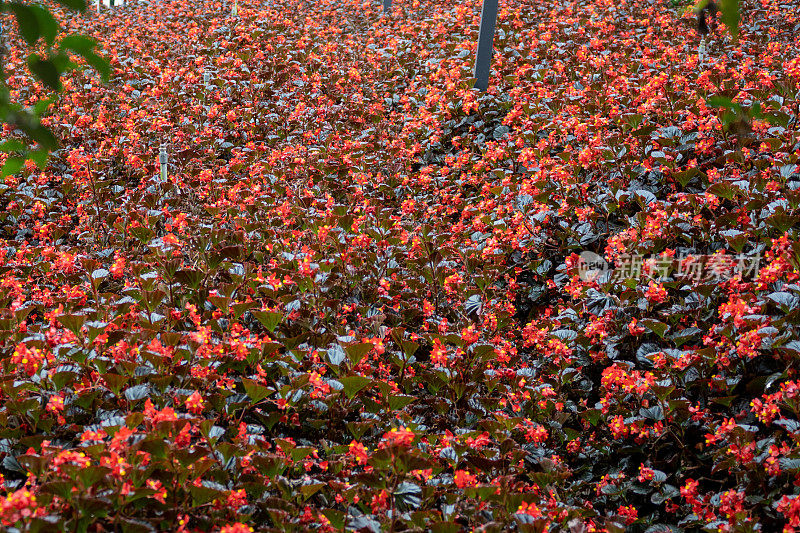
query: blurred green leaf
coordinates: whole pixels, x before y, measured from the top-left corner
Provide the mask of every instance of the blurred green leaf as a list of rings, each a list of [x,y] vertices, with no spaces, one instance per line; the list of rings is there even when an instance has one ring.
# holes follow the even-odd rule
[[[34,45],[41,35],[41,31],[39,27],[38,19],[31,6],[15,3],[7,3],[2,6],[3,11],[13,13],[16,18],[19,31],[24,40],[30,45]]]
[[[52,89],[57,91],[61,91],[60,72],[52,60],[46,59],[41,59],[37,54],[32,54],[28,59],[28,65],[31,72],[47,86]]]
[[[60,30],[59,24],[47,8],[37,5],[29,5],[37,19],[41,36],[43,37],[48,45],[52,45],[54,42],[56,37]]]
[[[74,10],[82,12],[87,8],[85,0],[58,0],[58,2],[67,7]]]
[[[91,51],[93,50],[96,44],[94,40],[88,37],[82,35],[74,34],[75,35],[70,35],[63,38],[60,43],[60,48],[70,50],[80,54]]]
[[[7,152],[21,151],[26,149],[24,144],[18,140],[10,139],[0,144],[0,151]]]
[[[41,115],[45,113],[50,105],[53,103],[53,99],[42,99],[35,104],[32,108],[33,112],[37,115]]]
[[[728,29],[735,41],[738,37],[740,17],[739,0],[720,0],[720,8],[722,15],[721,19]]]
[[[10,157],[5,163],[2,169],[2,177],[9,176],[15,174],[21,170],[25,163],[25,159],[20,157]]]
[[[38,5],[28,5],[15,2],[11,2],[3,5],[2,10],[8,12],[14,13],[20,33],[23,38],[29,45],[33,45],[42,37],[48,45],[52,45],[60,29],[58,23],[48,9]]]
[[[60,46],[62,50],[69,50],[83,57],[86,63],[98,71],[104,81],[108,81],[111,73],[110,65],[108,61],[96,53],[96,41],[86,36],[76,34],[67,36],[61,41]]]

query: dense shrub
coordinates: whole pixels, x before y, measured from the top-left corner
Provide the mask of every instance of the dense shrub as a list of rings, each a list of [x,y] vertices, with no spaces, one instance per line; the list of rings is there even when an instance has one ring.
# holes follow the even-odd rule
[[[156,2],[60,19],[101,42],[115,72],[105,87],[90,70],[73,74],[47,120],[64,145],[43,172],[30,165],[0,187],[0,390],[0,448],[5,495],[0,500],[1,523],[24,530],[323,530],[652,531],[791,531],[800,525],[800,455],[798,171],[800,74],[797,3],[745,2],[739,43],[717,33],[700,65],[693,16],[665,2],[504,2],[498,21],[494,78],[486,95],[469,89],[480,3],[397,1],[391,16],[382,17],[378,5],[345,0],[244,2],[232,18],[229,2]],[[24,76],[20,52],[12,48],[7,56],[15,97],[34,101],[43,89]],[[614,270],[586,275],[587,251],[603,257]],[[158,151],[168,143],[169,178],[159,179]]]

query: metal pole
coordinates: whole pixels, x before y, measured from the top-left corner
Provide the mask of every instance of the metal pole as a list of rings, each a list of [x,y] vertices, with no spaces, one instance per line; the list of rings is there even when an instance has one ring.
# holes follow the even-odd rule
[[[392,0],[383,0],[383,12],[387,14],[390,12],[391,8]]]
[[[474,76],[476,80],[474,87],[485,92],[488,88],[489,79],[491,72],[491,59],[497,14],[498,4],[498,0],[483,0],[482,10],[475,65]]]
[[[168,177],[168,172],[167,167],[168,161],[167,148],[165,144],[162,144],[159,149],[160,176],[162,182],[166,182]]]

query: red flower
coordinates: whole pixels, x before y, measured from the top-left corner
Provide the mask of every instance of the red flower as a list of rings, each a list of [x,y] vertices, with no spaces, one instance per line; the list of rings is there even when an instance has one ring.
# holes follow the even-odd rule
[[[394,428],[383,435],[383,441],[381,444],[382,447],[400,447],[402,448],[410,446],[416,436],[414,432],[409,430],[406,427],[402,426],[399,428]]]
[[[151,497],[162,503],[165,503],[167,492],[162,483],[158,480],[148,479],[146,482],[146,486],[156,492]]]
[[[666,290],[661,283],[657,283],[653,281],[650,281],[647,291],[645,293],[645,297],[652,303],[662,303],[666,300],[668,295]]]
[[[631,506],[620,506],[617,512],[617,514],[625,518],[625,525],[631,525],[636,521],[638,517],[638,512],[635,507]]]
[[[187,398],[184,403],[188,411],[193,414],[198,415],[202,413],[204,409],[205,403],[201,395],[196,391]]]
[[[230,492],[227,498],[227,505],[232,508],[236,509],[247,504],[247,495],[244,489],[240,489],[238,490],[234,490]]]
[[[382,489],[377,495],[373,496],[370,504],[372,509],[372,512],[375,513],[386,510],[388,506],[389,495],[385,489]]]
[[[540,518],[544,516],[538,506],[534,503],[523,502],[517,510],[517,514],[524,514],[530,516],[534,518]]]
[[[233,523],[235,524],[230,524],[221,528],[220,533],[253,533],[255,529],[242,523]]]
[[[477,483],[477,477],[471,474],[465,470],[456,470],[454,476],[454,481],[457,487],[462,489],[466,487],[474,487]]]
[[[50,398],[46,407],[46,411],[53,413],[58,413],[63,412],[64,408],[64,398],[58,395],[54,395],[50,397]]]
[[[366,464],[369,457],[366,449],[363,444],[362,444],[354,440],[348,445],[348,455],[354,456],[358,464]]]

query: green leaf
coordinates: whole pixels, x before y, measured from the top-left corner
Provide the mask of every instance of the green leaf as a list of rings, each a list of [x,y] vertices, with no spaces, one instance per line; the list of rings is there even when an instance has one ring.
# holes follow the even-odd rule
[[[40,490],[43,492],[59,496],[67,501],[71,501],[73,494],[72,490],[74,487],[74,483],[67,481],[54,481],[41,485]]]
[[[196,486],[192,485],[189,489],[195,506],[203,505],[213,500],[221,497],[223,493],[219,490],[203,486]]]
[[[332,509],[327,509],[322,511],[322,514],[330,521],[332,526],[338,530],[344,530],[345,520],[346,516],[344,512],[338,510]]]
[[[86,315],[70,314],[57,315],[56,319],[65,327],[78,337],[81,337],[80,332],[81,328],[86,320]]]
[[[404,341],[400,344],[406,357],[410,357],[419,349],[419,344],[415,342],[411,341]]]
[[[32,54],[28,59],[28,64],[30,71],[48,87],[56,91],[60,91],[61,89],[60,75],[61,73],[52,60],[48,59],[41,59],[37,54]]]
[[[663,338],[666,332],[670,327],[666,324],[657,320],[651,319],[643,319],[639,322],[651,331],[655,333],[660,337]]]
[[[303,496],[304,500],[308,500],[312,496],[315,494],[325,486],[325,483],[313,483],[315,484],[303,485],[299,489]]]
[[[108,81],[111,71],[109,62],[104,58],[98,55],[95,51],[97,46],[96,41],[83,35],[75,34],[65,37],[60,44],[60,49],[71,51],[83,57],[87,64],[91,66],[100,73],[104,81]]]
[[[59,144],[56,138],[49,129],[42,125],[37,120],[37,123],[33,125],[28,129],[22,129],[26,134],[41,145],[42,148],[53,150],[58,148]]]
[[[434,533],[456,533],[462,530],[462,526],[457,523],[453,522],[445,522],[444,521],[435,523],[430,526],[430,530]]]
[[[37,19],[40,33],[48,45],[52,45],[54,43],[56,36],[60,30],[59,24],[47,8],[37,5],[28,5],[32,9]]]
[[[87,51],[87,52],[80,54],[89,65],[99,72],[103,80],[106,82],[110,79],[111,70],[109,62],[104,58],[92,51]]]
[[[5,122],[10,125],[19,129],[32,140],[38,143],[44,149],[51,150],[58,148],[58,142],[52,132],[41,124],[37,116],[28,110],[7,109],[7,113],[5,118]]]
[[[343,385],[346,396],[351,399],[355,396],[355,394],[373,381],[371,379],[361,376],[349,376],[347,377],[339,378],[339,380]]]
[[[297,447],[288,451],[289,454],[294,462],[301,461],[310,455],[315,451],[315,448],[307,446],[302,447]]]
[[[601,417],[602,413],[599,409],[589,409],[580,414],[581,418],[590,422],[594,427],[598,424]]]
[[[100,375],[107,384],[108,384],[109,388],[113,391],[115,395],[119,396],[121,388],[129,381],[129,377],[116,374],[112,373],[108,373]]]
[[[707,105],[710,107],[730,109],[731,110],[736,110],[740,109],[740,105],[733,102],[731,98],[720,96],[712,96],[706,100]]]
[[[391,410],[398,410],[402,409],[410,403],[415,400],[415,396],[405,395],[390,395],[388,400],[389,406]]]
[[[29,159],[38,165],[39,168],[43,170],[47,165],[47,158],[50,157],[50,152],[41,147],[41,149],[28,152],[28,159]]]
[[[110,468],[101,466],[91,465],[82,468],[78,473],[78,477],[86,489],[94,485],[110,472],[112,472]]]
[[[365,422],[347,422],[346,426],[349,432],[353,435],[355,439],[359,439],[371,428],[375,425],[375,421],[369,421]]]
[[[363,358],[363,357],[373,349],[373,343],[366,342],[352,345],[346,347],[345,350],[353,366],[357,365]]]
[[[707,190],[707,192],[716,196],[724,198],[730,200],[734,198],[741,191],[730,184],[726,182],[717,182],[710,186]]]
[[[283,314],[276,312],[251,311],[252,315],[271,333],[275,333],[274,332],[277,326],[283,319]]]
[[[737,399],[738,399],[738,396],[727,396],[723,397],[713,398],[711,400],[712,402],[726,407],[730,407],[731,403]]]
[[[247,394],[251,399],[252,403],[256,403],[268,396],[270,392],[268,388],[264,386],[259,384],[253,380],[244,378],[242,380],[245,390]]]
[[[78,375],[74,372],[68,371],[61,371],[53,374],[50,378],[54,385],[57,391],[61,390],[68,384],[70,384],[77,380]]]
[[[130,413],[126,418],[126,426],[131,429],[138,427],[142,423],[144,419],[144,414],[140,412]]]
[[[131,518],[121,518],[120,522],[122,533],[155,533],[156,529],[150,524],[142,520]],[[127,500],[128,503],[151,495],[155,493],[155,491],[151,489],[140,489],[128,495]]]
[[[780,211],[764,219],[769,225],[778,229],[782,233],[786,232],[797,224],[797,217],[788,214]]]

